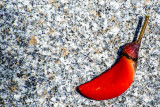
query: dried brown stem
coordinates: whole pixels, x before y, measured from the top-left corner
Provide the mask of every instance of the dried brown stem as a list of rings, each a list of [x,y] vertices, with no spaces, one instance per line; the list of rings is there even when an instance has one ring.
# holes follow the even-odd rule
[[[136,43],[140,43],[144,33],[149,19],[149,16],[147,14],[145,17],[145,20],[142,28],[138,39],[136,42]]]

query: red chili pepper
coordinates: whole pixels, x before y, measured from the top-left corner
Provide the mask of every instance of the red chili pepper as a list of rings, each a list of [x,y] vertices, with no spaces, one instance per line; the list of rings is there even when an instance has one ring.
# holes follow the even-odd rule
[[[138,40],[134,42],[132,42],[126,45],[123,49],[122,54],[119,61],[111,68],[96,78],[86,83],[79,86],[78,89],[82,95],[95,100],[103,100],[110,99],[116,97],[120,95],[127,90],[132,83],[133,81],[137,66],[138,53],[142,37],[148,22],[149,18],[150,17],[146,15],[145,17],[145,21],[140,33]]]

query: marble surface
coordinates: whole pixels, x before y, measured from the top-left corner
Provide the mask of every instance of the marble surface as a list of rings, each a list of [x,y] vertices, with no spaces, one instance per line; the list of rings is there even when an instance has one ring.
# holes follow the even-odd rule
[[[144,106],[156,107],[160,106],[160,1],[158,0],[108,0],[0,0],[0,106],[10,107],[11,106],[34,106],[75,107],[110,107],[108,106],[119,107],[127,106],[131,107]],[[148,14],[150,17],[148,25],[144,36],[142,40],[142,44],[140,49],[139,56],[138,65],[134,81],[130,88],[120,96],[109,100],[99,101],[88,99],[82,96],[76,91],[76,87],[81,84],[88,81],[102,73],[113,65],[117,57],[117,52],[121,46],[132,41],[133,40],[139,17],[143,17]]]

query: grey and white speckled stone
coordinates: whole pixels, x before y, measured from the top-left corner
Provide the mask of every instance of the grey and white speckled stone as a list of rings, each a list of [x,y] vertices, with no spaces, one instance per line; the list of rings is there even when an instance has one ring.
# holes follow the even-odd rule
[[[70,106],[76,107],[93,106],[97,107],[112,106],[116,107],[123,106],[129,106],[133,107],[140,106],[160,106],[160,27],[160,0],[146,0],[142,1],[130,0],[123,1],[111,0],[48,0],[1,0],[0,3],[0,106],[53,106],[57,107]],[[81,84],[90,80],[100,74],[111,66],[115,61],[117,57],[117,53],[120,47],[121,46],[133,40],[138,21],[139,16],[143,16],[147,14],[150,16],[149,22],[144,36],[142,40],[142,44],[140,50],[137,70],[134,81],[130,88],[125,93],[118,97],[113,99],[101,101],[96,101],[85,98],[76,91],[76,87]]]

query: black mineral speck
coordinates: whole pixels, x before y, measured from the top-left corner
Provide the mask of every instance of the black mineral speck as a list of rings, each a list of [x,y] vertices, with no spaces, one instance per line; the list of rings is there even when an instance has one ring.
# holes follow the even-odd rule
[[[17,73],[17,77],[21,78],[24,74],[21,72],[19,73]]]
[[[2,98],[0,96],[0,104],[4,104],[4,102]]]
[[[56,85],[54,88],[55,93],[56,92],[58,92],[58,87]]]
[[[29,80],[27,80],[26,79],[25,84],[27,87],[31,87],[31,84]]]
[[[33,76],[29,78],[31,83],[31,85],[36,86],[37,82],[36,84],[36,78]]]

